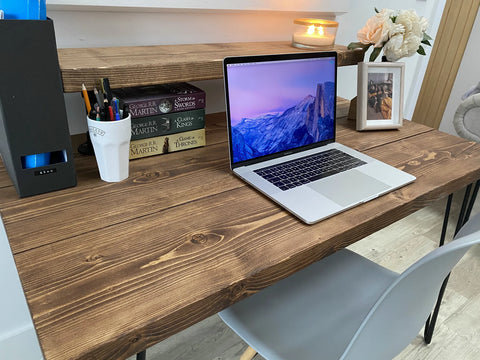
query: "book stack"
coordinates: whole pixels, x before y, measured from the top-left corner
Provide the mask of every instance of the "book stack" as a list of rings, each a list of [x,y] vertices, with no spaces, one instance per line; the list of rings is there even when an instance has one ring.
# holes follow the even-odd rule
[[[119,99],[121,108],[127,104],[131,115],[131,126],[130,159],[140,158],[198,147],[205,145],[205,110],[206,96],[204,91],[188,83],[176,83],[138,87],[124,88],[112,90],[113,95]]]

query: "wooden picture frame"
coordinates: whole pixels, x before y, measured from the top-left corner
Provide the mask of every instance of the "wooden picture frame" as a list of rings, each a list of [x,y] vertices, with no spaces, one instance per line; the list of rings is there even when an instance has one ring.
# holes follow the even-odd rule
[[[367,130],[392,129],[397,129],[402,126],[403,118],[404,74],[404,63],[390,62],[362,62],[358,64],[358,79],[356,129],[360,131]]]

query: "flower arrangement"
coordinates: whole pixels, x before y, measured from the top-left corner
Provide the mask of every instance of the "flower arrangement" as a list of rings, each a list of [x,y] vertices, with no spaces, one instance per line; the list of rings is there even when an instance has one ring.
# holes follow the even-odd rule
[[[431,46],[429,41],[433,39],[425,32],[429,22],[426,18],[418,16],[414,10],[401,10],[383,9],[379,11],[375,8],[376,14],[368,20],[366,24],[357,34],[358,42],[353,42],[348,45],[348,49],[362,48],[366,51],[372,44],[374,48],[369,60],[374,62],[383,49],[384,55],[388,61],[395,61],[401,58],[412,56],[415,52],[425,56],[425,49],[421,44]]]

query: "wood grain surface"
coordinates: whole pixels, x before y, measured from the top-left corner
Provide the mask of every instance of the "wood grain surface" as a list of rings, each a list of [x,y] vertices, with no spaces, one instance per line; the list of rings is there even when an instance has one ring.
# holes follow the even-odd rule
[[[82,83],[91,91],[100,78],[108,77],[112,88],[198,80],[218,79],[223,77],[222,60],[228,56],[274,54],[306,52],[314,50],[294,48],[289,41],[275,42],[220,43],[204,44],[172,45],[97,48],[73,48],[57,49],[64,88],[64,92],[80,92]],[[355,65],[364,59],[364,52],[360,50],[348,50],[345,46],[335,45],[321,50],[335,50],[338,54],[338,66]]]
[[[76,187],[19,200],[2,164],[0,168],[0,211],[46,360],[75,359],[123,359],[212,315],[239,300],[364,237],[467,185],[480,177],[480,145],[407,121],[401,130],[356,133],[353,122],[342,119],[338,121],[337,140],[416,176],[417,180],[412,184],[314,225],[304,224],[234,176],[229,170],[225,113],[207,115],[207,147],[130,161],[130,178],[117,184],[100,181],[94,158],[82,156],[74,158],[79,181]]]

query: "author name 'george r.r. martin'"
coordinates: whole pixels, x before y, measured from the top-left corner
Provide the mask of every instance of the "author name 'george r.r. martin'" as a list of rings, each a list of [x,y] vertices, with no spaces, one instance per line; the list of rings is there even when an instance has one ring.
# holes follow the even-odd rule
[[[148,116],[155,115],[159,113],[159,110],[156,101],[144,101],[146,102],[135,103],[129,104],[129,110],[132,117],[143,117]]]
[[[132,123],[131,126],[131,132],[132,136],[144,135],[147,134],[156,133],[160,130],[156,121],[147,121],[142,123],[136,124]]]
[[[130,149],[131,156],[139,156],[144,154],[157,153],[159,152],[159,145],[157,141],[155,140],[150,140],[152,141],[147,141],[141,144],[131,144]]]

